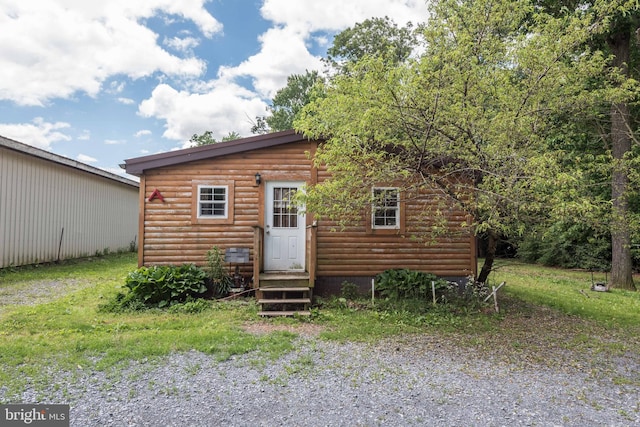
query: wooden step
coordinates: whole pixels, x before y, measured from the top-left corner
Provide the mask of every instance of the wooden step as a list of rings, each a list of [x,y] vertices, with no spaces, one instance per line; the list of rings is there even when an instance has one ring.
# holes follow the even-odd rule
[[[310,312],[305,310],[303,311],[261,311],[257,314],[260,316],[292,316],[296,315],[303,316],[309,316]]]
[[[309,292],[310,288],[308,287],[260,287],[259,290],[263,292]]]
[[[288,298],[284,299],[259,299],[258,302],[260,304],[310,304],[312,299],[308,298],[301,298],[293,299]]]

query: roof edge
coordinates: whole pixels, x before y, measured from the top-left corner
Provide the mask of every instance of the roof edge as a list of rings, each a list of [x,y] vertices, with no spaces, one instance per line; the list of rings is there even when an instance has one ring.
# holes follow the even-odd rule
[[[147,170],[228,155],[295,142],[301,142],[309,139],[292,129],[284,131],[265,134],[207,145],[189,148],[129,159],[125,160],[125,169],[129,174],[140,176]]]
[[[135,181],[107,171],[51,152],[20,142],[11,139],[0,135],[0,146],[4,147],[17,152],[30,155],[48,161],[75,169],[115,181],[138,188],[139,188],[139,183]]]

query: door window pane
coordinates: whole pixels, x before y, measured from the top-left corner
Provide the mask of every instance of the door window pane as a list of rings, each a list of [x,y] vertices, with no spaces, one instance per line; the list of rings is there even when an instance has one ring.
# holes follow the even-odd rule
[[[298,228],[298,214],[297,207],[291,202],[297,190],[297,187],[275,187],[273,190],[273,227],[282,228]]]

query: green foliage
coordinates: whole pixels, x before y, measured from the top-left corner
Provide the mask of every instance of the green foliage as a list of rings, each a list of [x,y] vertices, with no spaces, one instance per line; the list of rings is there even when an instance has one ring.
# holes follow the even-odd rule
[[[295,122],[295,128],[311,138],[329,137],[316,153],[316,162],[326,164],[332,178],[307,189],[304,202],[307,210],[344,224],[353,219],[361,219],[361,213],[370,203],[370,188],[381,182],[397,183],[408,199],[424,200],[422,216],[426,225],[415,233],[415,237],[428,241],[439,235],[455,233],[454,225],[446,222],[446,214],[452,206],[468,214],[471,221],[459,221],[459,232],[471,229],[477,234],[487,231],[509,238],[524,235],[531,226],[553,218],[598,218],[593,214],[605,200],[592,198],[585,188],[592,184],[578,168],[567,168],[567,154],[564,148],[549,144],[549,140],[562,134],[566,121],[579,117],[600,117],[602,102],[614,95],[608,89],[594,90],[594,82],[601,82],[608,65],[606,55],[587,46],[587,42],[604,29],[595,10],[575,10],[554,18],[526,0],[472,1],[442,0],[433,3],[430,18],[423,28],[422,55],[414,60],[392,63],[380,57],[366,55],[350,66],[349,73],[337,74],[325,85],[325,96],[309,103]]]
[[[215,144],[219,142],[213,136],[213,132],[209,130],[199,135],[197,134],[193,134],[190,140],[191,146],[203,146],[208,145]],[[240,134],[234,131],[232,131],[227,135],[222,138],[221,142],[236,140],[241,138]]]
[[[138,248],[137,242],[135,237],[133,240],[129,242],[128,251],[131,252],[137,252]]]
[[[587,224],[570,222],[557,222],[543,232],[527,235],[518,245],[518,258],[530,263],[540,263],[547,266],[553,266],[569,268],[579,268],[600,271],[609,271],[611,267],[611,235],[607,232],[599,233]]]
[[[376,289],[382,298],[387,298],[391,300],[412,299],[432,299],[432,282],[435,282],[435,286],[436,292],[440,293],[448,288],[448,283],[446,280],[439,278],[434,274],[406,269],[389,269],[377,275],[375,282]]]
[[[208,269],[207,274],[212,286],[214,297],[222,297],[228,294],[234,282],[227,272],[224,265],[224,255],[222,251],[219,247],[215,246],[206,253],[207,265]]]
[[[288,130],[293,128],[293,122],[302,108],[319,94],[313,90],[316,83],[320,81],[321,79],[317,71],[308,71],[303,75],[293,74],[287,78],[287,85],[278,91],[272,100],[272,104],[267,109],[269,114],[264,117],[257,117],[255,123],[252,127],[251,131],[255,134]]]
[[[211,302],[204,299],[196,299],[188,298],[185,302],[176,304],[172,304],[169,310],[171,313],[192,314],[196,314],[201,313],[211,308]]]
[[[417,37],[410,22],[406,27],[400,27],[388,17],[382,18],[371,18],[344,30],[335,36],[333,44],[327,51],[327,62],[332,66],[346,71],[348,64],[352,64],[367,56],[375,56],[382,57],[391,64],[401,63],[408,59],[417,43]]]
[[[140,303],[146,307],[156,307],[160,308],[184,301],[191,297],[202,296],[207,290],[205,283],[206,273],[198,267],[192,264],[184,264],[180,266],[159,266],[141,267],[129,273],[125,280],[125,287],[129,290],[128,294],[117,298],[120,306],[127,309],[140,307]]]
[[[357,285],[351,282],[345,281],[344,281],[341,286],[341,296],[346,299],[350,300],[354,300],[358,298],[359,296],[359,290]]]

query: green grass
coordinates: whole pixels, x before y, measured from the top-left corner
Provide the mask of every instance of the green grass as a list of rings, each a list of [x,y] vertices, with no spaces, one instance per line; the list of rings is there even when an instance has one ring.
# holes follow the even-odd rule
[[[130,361],[166,355],[175,351],[196,350],[214,355],[221,360],[233,355],[256,351],[268,357],[275,357],[291,349],[295,334],[279,332],[259,336],[244,332],[241,326],[243,322],[256,316],[257,308],[254,303],[212,303],[210,308],[197,314],[177,313],[159,310],[122,314],[100,313],[97,308],[118,292],[127,273],[136,267],[135,255],[119,254],[54,265],[4,270],[1,274],[0,292],[11,287],[27,287],[43,281],[48,282],[63,279],[71,279],[87,283],[86,287],[48,302],[31,306],[19,305],[0,305],[0,383],[9,388],[8,395],[19,392],[27,382],[46,382],[48,367],[55,367],[70,372],[80,369],[108,369]]]
[[[506,281],[505,293],[509,295],[536,305],[551,307],[567,314],[595,321],[604,326],[636,329],[640,326],[640,292],[612,289],[608,292],[595,292],[590,290],[591,284],[591,273],[583,271],[561,269],[524,264],[509,260],[499,260],[491,279],[496,284]],[[594,273],[594,281],[604,281],[604,273]]]
[[[387,305],[378,300],[373,308],[368,301],[333,300],[315,309],[310,319],[260,319],[257,315],[258,307],[253,299],[225,303],[213,302],[203,311],[193,314],[177,310],[153,310],[119,314],[99,312],[98,308],[121,290],[127,273],[136,268],[135,254],[113,254],[106,256],[43,266],[0,270],[0,385],[5,387],[3,400],[9,401],[28,385],[44,388],[49,382],[49,372],[62,370],[71,374],[88,369],[101,370],[118,369],[133,360],[149,360],[175,352],[202,351],[222,361],[233,355],[253,352],[257,366],[270,358],[276,358],[294,348],[296,334],[286,330],[303,330],[306,325],[318,328],[322,339],[372,342],[391,337],[427,337],[427,343],[467,354],[469,349],[481,357],[500,358],[515,363],[555,364],[564,367],[582,367],[591,356],[640,354],[640,293],[620,291],[601,293],[590,291],[591,277],[589,273],[547,268],[502,260],[491,279],[495,285],[505,280],[507,284],[499,293],[500,313],[495,313],[492,305],[469,308],[453,305],[433,305],[429,302],[409,302],[405,304]],[[46,294],[32,305],[9,305],[1,297],[17,289],[27,290],[36,288]],[[45,283],[70,282],[74,287],[64,295],[47,295]],[[618,383],[640,386],[640,378],[620,376],[617,372],[613,377]],[[290,367],[295,372],[311,369],[308,360],[301,359]],[[260,326],[267,333],[253,334],[246,331],[246,325]]]

